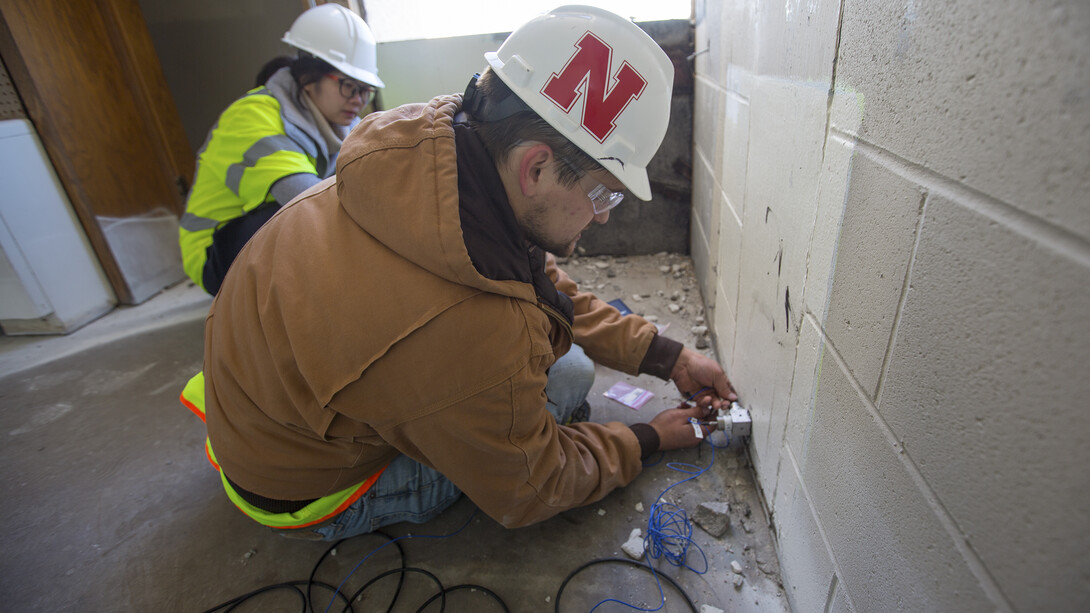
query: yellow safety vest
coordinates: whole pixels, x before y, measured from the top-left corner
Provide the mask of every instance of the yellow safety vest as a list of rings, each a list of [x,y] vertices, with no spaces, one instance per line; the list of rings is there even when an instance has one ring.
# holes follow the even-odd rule
[[[224,223],[242,216],[264,203],[274,200],[270,192],[272,185],[280,179],[293,174],[306,173],[324,177],[332,170],[314,143],[297,126],[285,122],[280,102],[266,87],[258,87],[233,103],[222,113],[198,154],[196,176],[180,223],[179,242],[185,273],[201,287],[207,247],[212,244],[214,231]]]
[[[293,513],[272,513],[256,507],[245,500],[234,490],[220,468],[207,436],[204,448],[208,459],[218,472],[228,498],[244,513],[259,523],[273,528],[292,529],[302,528],[320,523],[342,512],[369,490],[385,470],[385,467],[361,483],[313,501],[305,507]],[[180,402],[205,422],[205,390],[203,370],[188,381],[180,396]]]

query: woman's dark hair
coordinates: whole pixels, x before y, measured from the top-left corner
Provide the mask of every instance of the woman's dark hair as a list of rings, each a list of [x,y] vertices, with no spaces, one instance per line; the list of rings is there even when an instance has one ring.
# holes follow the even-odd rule
[[[291,62],[291,73],[298,87],[301,89],[310,84],[316,82],[326,75],[335,72],[334,67],[325,61],[312,55],[306,53],[300,52],[300,56]]]
[[[559,183],[570,187],[588,172],[603,170],[599,163],[562,135],[527,106],[525,110],[494,121],[482,121],[476,117],[470,117],[470,123],[476,130],[486,149],[497,163],[505,162],[511,150],[523,141],[537,141],[549,146],[557,159],[556,169]],[[487,103],[498,104],[510,96],[514,96],[512,90],[488,67],[477,80],[476,87]]]
[[[293,58],[286,56],[277,56],[265,63],[261,68],[257,74],[254,87],[258,87],[263,86],[272,75],[280,69],[293,63]]]

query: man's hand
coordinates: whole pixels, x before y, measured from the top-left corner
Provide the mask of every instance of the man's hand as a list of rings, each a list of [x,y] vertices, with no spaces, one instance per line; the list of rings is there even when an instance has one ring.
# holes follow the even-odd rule
[[[690,417],[702,421],[706,420],[710,414],[707,408],[695,406],[691,407],[682,407],[667,409],[661,412],[652,419],[650,423],[659,436],[659,451],[666,451],[697,446],[702,439],[697,437],[693,426],[689,421]],[[715,429],[713,426],[696,426],[702,429],[705,436]]]
[[[684,348],[678,358],[670,377],[675,383],[683,398],[688,399],[695,394],[699,394],[692,400],[702,407],[708,407],[718,410],[724,403],[722,399],[729,401],[737,400],[737,396],[727,376],[720,365],[716,361],[690,349]]]

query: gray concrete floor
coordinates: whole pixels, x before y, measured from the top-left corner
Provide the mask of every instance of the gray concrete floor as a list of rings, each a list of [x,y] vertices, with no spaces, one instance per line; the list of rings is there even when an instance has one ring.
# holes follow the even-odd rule
[[[230,504],[203,453],[204,425],[177,401],[184,382],[201,367],[203,318],[210,300],[197,288],[183,283],[136,307],[123,307],[65,337],[0,337],[0,464],[4,473],[0,489],[8,511],[0,545],[0,609],[8,611],[203,611],[263,586],[307,579],[320,559],[316,578],[351,593],[383,572],[400,565],[393,545],[368,555],[386,541],[371,535],[348,540],[323,559],[330,544],[285,539],[253,523]],[[701,475],[670,490],[666,499],[692,515],[701,502],[731,502],[731,529],[718,539],[694,525],[687,563],[702,574],[655,559],[652,566],[681,585],[699,611],[785,612],[787,608],[769,526],[753,482],[744,442],[737,441],[715,452],[708,446],[669,454],[627,486],[599,502],[527,528],[508,531],[480,512],[465,498],[429,525],[396,524],[387,531],[404,550],[405,565],[430,571],[445,587],[472,582],[497,593],[514,612],[554,611],[564,578],[581,566],[598,558],[627,558],[620,549],[634,527],[646,530],[649,509],[667,487],[691,476],[670,467],[679,463],[711,467]],[[622,298],[636,313],[656,316],[666,335],[692,345],[702,303],[686,256],[664,255],[621,258],[576,258],[564,268],[603,299]],[[590,566],[564,586],[559,611],[587,611],[610,597],[650,610],[662,602],[653,574],[630,565],[610,564]],[[649,377],[634,378],[600,367],[591,400],[594,420],[646,421],[657,411],[682,401],[675,388]],[[415,572],[408,574],[396,611],[415,611],[436,591],[430,578]],[[619,380],[651,390],[656,396],[637,413],[601,395]],[[239,607],[238,611],[301,611],[299,597],[287,591],[272,591]],[[445,610],[483,612],[504,610],[479,591],[462,590],[449,594]],[[355,611],[386,611],[397,577],[387,577],[365,593]],[[692,611],[682,597],[664,581],[665,611]],[[316,610],[326,610],[332,592],[315,588]],[[632,611],[629,607],[609,601],[596,611]],[[741,564],[743,583],[737,588],[731,562]],[[673,295],[681,308],[676,314],[668,308]],[[439,611],[438,601],[425,610]]]

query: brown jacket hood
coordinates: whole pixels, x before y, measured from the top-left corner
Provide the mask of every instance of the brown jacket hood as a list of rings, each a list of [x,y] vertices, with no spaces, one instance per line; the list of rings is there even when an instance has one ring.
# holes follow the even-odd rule
[[[347,214],[374,238],[414,264],[452,283],[525,300],[534,300],[534,291],[524,283],[496,281],[483,277],[475,268],[467,251],[460,218],[453,117],[461,103],[461,95],[440,96],[427,104],[406,105],[388,112],[369,115],[342,147],[337,170],[337,194]],[[365,163],[375,153],[383,156],[382,165]],[[386,202],[415,204],[419,206],[400,205],[383,206]],[[390,175],[404,177],[403,181],[388,181]],[[376,132],[382,133],[378,138],[369,135]]]

